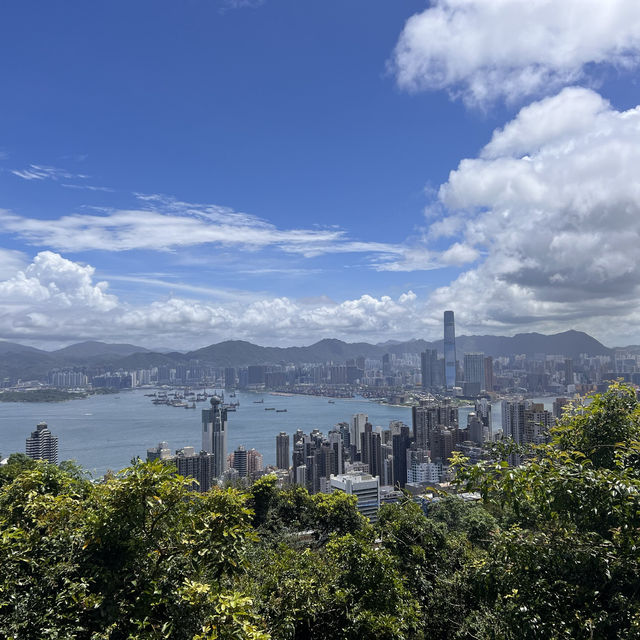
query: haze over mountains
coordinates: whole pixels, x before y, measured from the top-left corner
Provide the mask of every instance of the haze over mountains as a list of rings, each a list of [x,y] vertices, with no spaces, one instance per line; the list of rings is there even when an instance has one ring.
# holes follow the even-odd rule
[[[42,378],[51,369],[69,367],[99,367],[130,370],[164,365],[173,366],[198,360],[203,363],[222,367],[261,364],[328,362],[342,363],[348,359],[363,356],[367,358],[380,358],[385,354],[419,353],[430,347],[442,353],[443,341],[428,342],[418,339],[405,342],[390,341],[380,344],[348,343],[335,339],[325,339],[311,345],[302,347],[264,347],[244,341],[226,341],[185,353],[175,351],[159,353],[132,344],[112,344],[96,341],[78,343],[53,351],[46,351],[12,342],[0,341],[0,377]],[[481,352],[494,357],[521,354],[558,354],[576,358],[581,354],[596,355],[612,355],[616,348],[609,348],[584,332],[573,330],[551,335],[535,333],[518,334],[512,337],[486,335],[482,336],[458,336],[455,343],[460,360],[464,353]],[[624,350],[640,353],[640,346],[628,346]]]

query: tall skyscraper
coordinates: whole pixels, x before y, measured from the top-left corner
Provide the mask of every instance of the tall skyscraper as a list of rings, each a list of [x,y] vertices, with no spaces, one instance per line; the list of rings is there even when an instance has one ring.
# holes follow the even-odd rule
[[[421,365],[422,387],[425,391],[439,385],[440,376],[438,374],[438,359],[437,350],[433,349],[427,349],[425,352],[421,353]]]
[[[574,384],[574,374],[573,359],[567,358],[564,362],[564,375],[565,385],[570,385]]]
[[[399,424],[392,426],[393,475],[393,484],[402,488],[405,486],[407,479],[407,450],[409,449],[411,441],[409,427],[405,425]]]
[[[371,424],[367,421],[364,432],[361,435],[361,462],[368,464],[369,472],[372,476],[377,476],[381,477],[383,468],[381,442],[380,433],[374,432]]]
[[[54,464],[58,464],[58,438],[52,435],[46,422],[42,422],[37,425],[36,431],[32,432],[30,437],[26,439],[26,455],[33,459],[45,460]]]
[[[484,389],[489,392],[493,391],[494,387],[493,359],[490,355],[485,358],[485,382]]]
[[[285,432],[280,432],[278,436],[276,436],[276,466],[280,469],[289,469],[289,463],[290,459],[289,452],[289,435]]]
[[[202,450],[206,452],[214,454],[214,467],[213,472],[215,478],[220,476],[225,472],[226,452],[227,430],[227,410],[223,407],[221,398],[218,396],[213,396],[210,401],[211,405],[211,409],[204,409],[202,412]]]
[[[352,446],[355,447],[359,453],[361,449],[361,435],[364,431],[364,427],[368,420],[368,415],[361,413],[353,415],[351,420],[350,437]]]
[[[452,389],[456,383],[456,358],[455,335],[455,331],[454,312],[449,310],[444,312],[444,349],[445,371],[445,384],[448,389]]]
[[[464,355],[464,395],[478,395],[481,390],[485,388],[485,358],[483,353],[470,353]]]

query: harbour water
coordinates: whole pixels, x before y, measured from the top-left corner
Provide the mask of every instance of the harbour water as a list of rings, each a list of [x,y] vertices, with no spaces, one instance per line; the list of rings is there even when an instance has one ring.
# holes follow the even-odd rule
[[[25,440],[38,422],[45,421],[54,435],[59,438],[59,460],[73,459],[98,478],[108,470],[116,471],[126,466],[136,457],[145,458],[147,448],[155,446],[161,441],[166,441],[172,450],[191,445],[199,450],[201,443],[201,410],[209,406],[208,402],[198,402],[195,410],[154,404],[144,395],[150,391],[134,390],[111,395],[92,396],[85,399],[56,403],[0,403],[0,456],[25,451]],[[411,409],[380,404],[361,398],[344,399],[297,395],[289,396],[266,393],[237,392],[235,398],[226,397],[226,402],[240,402],[237,412],[229,412],[228,429],[228,454],[239,445],[258,450],[263,456],[265,465],[275,464],[275,436],[282,430],[291,435],[299,428],[307,433],[316,428],[325,433],[338,422],[348,422],[355,413],[365,413],[374,426],[388,427],[390,420],[400,420],[411,427]],[[501,427],[501,402],[492,407],[492,426],[494,432]],[[471,407],[462,407],[459,412],[459,424],[465,427]],[[550,409],[553,398],[534,398]]]
[[[47,422],[52,433],[59,438],[59,460],[73,459],[97,477],[109,470],[116,471],[126,466],[137,456],[145,459],[147,448],[155,446],[161,441],[167,441],[171,450],[190,445],[199,450],[201,443],[201,410],[209,406],[207,402],[198,402],[195,410],[154,404],[144,395],[150,391],[134,390],[111,395],[92,396],[85,399],[56,403],[0,403],[0,455],[5,456],[13,452],[24,452],[26,439],[39,421]],[[282,430],[292,435],[298,428],[308,432],[316,428],[325,433],[338,422],[349,421],[353,414],[365,412],[374,426],[388,427],[390,420],[400,420],[411,426],[410,408],[381,405],[362,398],[345,399],[308,396],[290,396],[237,392],[235,399],[227,396],[226,402],[241,402],[236,412],[229,412],[228,429],[228,453],[240,445],[258,450],[263,455],[265,465],[275,464],[275,436]],[[262,399],[263,403],[253,402]]]

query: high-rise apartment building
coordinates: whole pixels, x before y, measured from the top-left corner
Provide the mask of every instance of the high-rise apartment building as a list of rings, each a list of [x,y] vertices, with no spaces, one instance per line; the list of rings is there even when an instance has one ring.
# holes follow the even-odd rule
[[[247,451],[247,469],[249,476],[252,476],[264,470],[263,458],[262,454],[254,448]]]
[[[535,444],[544,442],[547,437],[548,431],[554,423],[553,415],[548,411],[544,409],[544,405],[540,403],[532,403],[528,401],[519,401],[515,402],[503,401],[502,406],[502,424],[504,437],[512,438],[518,444]],[[513,454],[509,460],[512,465],[520,464],[521,456]]]
[[[350,438],[351,444],[359,453],[361,449],[361,436],[364,431],[365,424],[368,422],[368,415],[361,413],[359,413],[352,416],[350,428]]]
[[[278,436],[276,436],[276,466],[280,469],[289,469],[290,458],[289,453],[290,442],[289,435],[285,432],[280,432]]]
[[[564,373],[565,385],[568,386],[574,384],[574,372],[573,359],[567,357],[564,362]]]
[[[248,476],[247,451],[243,445],[239,445],[237,449],[233,453],[232,464],[232,468],[236,470],[240,478],[244,478]]]
[[[365,425],[365,430],[361,437],[362,441],[361,446],[361,461],[368,465],[369,473],[373,476],[381,477],[383,468],[381,442],[380,434],[374,431],[371,424],[367,422]]]
[[[172,457],[171,454],[168,443],[166,441],[162,441],[155,447],[147,449],[147,454],[146,459],[148,463],[154,460],[166,460]]]
[[[30,437],[26,439],[26,455],[33,459],[45,460],[53,464],[58,464],[58,438],[51,433],[46,422],[41,422],[36,425],[36,430],[32,432]]]
[[[188,446],[176,451],[176,455],[163,461],[176,466],[178,474],[187,477],[193,477],[197,484],[193,484],[193,489],[202,492],[208,491],[215,483],[217,476],[215,469],[215,455],[201,450],[197,455],[193,447]]]
[[[214,396],[210,399],[211,409],[206,409],[202,411],[202,450],[214,455],[214,469],[215,477],[219,477],[224,473],[226,460],[227,428],[227,409],[223,407],[221,398],[218,396]]]
[[[456,358],[455,335],[455,331],[454,312],[449,310],[444,312],[444,349],[445,371],[445,382],[447,389],[452,389],[456,384]]]

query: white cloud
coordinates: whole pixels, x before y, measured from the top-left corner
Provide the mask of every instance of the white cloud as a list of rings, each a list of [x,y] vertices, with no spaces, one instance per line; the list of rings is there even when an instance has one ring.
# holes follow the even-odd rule
[[[12,233],[35,246],[44,246],[58,251],[73,252],[96,250],[123,251],[139,249],[154,250],[169,250],[211,243],[224,247],[233,247],[249,251],[270,247],[275,247],[286,252],[311,257],[329,253],[361,253],[400,254],[400,246],[378,242],[361,242],[350,240],[342,230],[330,229],[281,229],[257,217],[219,206],[187,203],[156,195],[137,195],[145,208],[109,211],[98,214],[71,214],[55,219],[28,218],[6,211],[0,211],[0,230]]]
[[[18,271],[26,267],[27,263],[26,256],[22,253],[18,251],[5,249],[0,248],[0,280],[10,277]]]
[[[99,311],[109,311],[117,305],[117,298],[105,292],[108,285],[104,282],[93,283],[94,267],[77,264],[49,251],[45,251],[38,254],[25,270],[19,270],[13,277],[0,281],[0,300],[6,304],[31,305],[43,305],[43,309],[49,308],[58,309],[72,309],[77,312],[87,308]]]
[[[106,282],[94,282],[94,267],[79,264],[47,251],[38,254],[27,268],[0,282],[0,338],[50,342],[91,338],[152,344],[166,343],[179,348],[193,348],[225,339],[247,339],[262,343],[278,344],[307,343],[323,337],[382,340],[403,336],[407,338],[423,333],[427,322],[416,295],[410,291],[397,297],[363,295],[358,298],[336,302],[323,296],[298,300],[280,297],[238,295],[235,299],[201,300],[173,297],[144,304],[125,303],[107,292]]]
[[[523,97],[553,92],[563,86],[588,79],[598,65],[613,65],[621,69],[634,69],[640,60],[640,4],[634,0],[432,0],[431,6],[408,20],[398,41],[391,64],[400,86],[409,90],[446,89],[455,97],[462,97],[469,105],[482,105],[495,99],[517,100]]]
[[[30,164],[26,169],[18,170],[12,170],[11,173],[18,177],[28,181],[35,180],[46,180],[48,179],[58,181],[61,179],[86,179],[88,176],[81,174],[74,174],[62,169],[43,165]]]
[[[604,337],[631,331],[640,299],[640,172],[640,108],[619,113],[597,94],[587,89],[570,88],[521,110],[515,119],[498,131],[476,159],[464,159],[441,188],[439,198],[457,220],[463,215],[467,221],[462,241],[486,256],[476,267],[461,274],[451,285],[438,289],[429,302],[438,308],[456,308],[461,323],[474,330],[509,331],[519,327],[546,329],[579,326]]]

